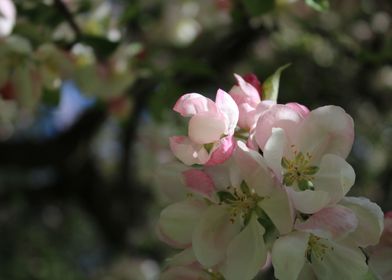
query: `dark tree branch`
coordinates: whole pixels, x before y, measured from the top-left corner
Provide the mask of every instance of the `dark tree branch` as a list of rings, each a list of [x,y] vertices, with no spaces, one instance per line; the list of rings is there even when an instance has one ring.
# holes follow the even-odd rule
[[[54,4],[57,9],[61,12],[65,19],[68,23],[74,32],[76,37],[75,41],[77,41],[81,38],[82,34],[82,33],[74,18],[72,14],[69,10],[67,6],[64,4],[62,0],[54,0]]]
[[[81,144],[88,143],[105,119],[107,113],[100,109],[92,108],[87,110],[72,127],[63,133],[52,139],[39,141],[35,141],[31,140],[20,142],[10,140],[10,141],[0,143],[0,166],[9,166],[16,165],[20,167],[34,167],[50,165],[57,165],[61,164],[73,154]]]

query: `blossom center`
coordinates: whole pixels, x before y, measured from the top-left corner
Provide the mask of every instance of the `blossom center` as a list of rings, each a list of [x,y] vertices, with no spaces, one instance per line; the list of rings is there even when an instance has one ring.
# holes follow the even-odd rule
[[[319,168],[317,166],[311,165],[311,160],[312,156],[308,153],[304,154],[302,152],[294,151],[294,157],[290,160],[285,157],[282,158],[281,164],[284,170],[283,175],[283,183],[287,186],[292,186],[296,183],[300,190],[313,189],[312,181],[314,180],[314,176],[318,172]]]
[[[312,234],[311,234],[308,241],[308,246],[306,252],[306,256],[310,263],[311,261],[312,263],[312,257],[314,257],[322,261],[328,249],[329,250],[333,250],[333,247],[329,246],[324,243],[323,243],[321,238]]]
[[[252,211],[257,208],[257,204],[261,199],[256,193],[253,189],[249,189],[247,185],[243,183],[240,188],[230,187],[227,188],[229,192],[220,192],[221,199],[221,203],[225,203],[229,206],[230,220],[233,224],[237,217],[241,217],[246,221],[250,216]]]

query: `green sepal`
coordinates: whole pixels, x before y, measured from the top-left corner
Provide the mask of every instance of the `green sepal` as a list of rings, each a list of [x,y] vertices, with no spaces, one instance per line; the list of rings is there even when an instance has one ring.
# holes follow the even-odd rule
[[[241,190],[243,193],[244,194],[247,196],[250,196],[251,194],[248,186],[245,181],[242,181],[241,185],[240,186]]]
[[[264,227],[265,231],[265,233],[263,237],[264,241],[267,245],[267,246],[272,245],[279,235],[279,233],[277,229],[270,218],[269,217],[265,212],[264,210],[257,206],[255,210],[258,217],[258,222]]]
[[[221,202],[231,202],[236,200],[236,199],[233,194],[227,191],[218,191],[217,194],[220,201]]]

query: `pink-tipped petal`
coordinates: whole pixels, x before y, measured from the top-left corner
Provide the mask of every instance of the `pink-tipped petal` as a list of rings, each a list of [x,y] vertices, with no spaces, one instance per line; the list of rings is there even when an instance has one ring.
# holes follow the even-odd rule
[[[220,139],[217,145],[216,149],[213,150],[210,156],[210,158],[205,164],[205,165],[210,166],[221,164],[228,160],[231,156],[234,150],[236,145],[233,136],[227,136],[221,139]]]
[[[192,117],[189,122],[188,129],[188,134],[190,139],[194,142],[200,144],[205,144],[212,143],[218,141],[225,132],[227,128],[225,118],[220,114],[213,114],[208,112],[204,113],[197,114]]]
[[[202,145],[192,142],[188,137],[182,136],[174,136],[170,138],[170,147],[174,155],[182,162],[187,165],[199,164],[203,164],[207,162],[209,158],[209,155],[206,149]]]
[[[316,161],[320,159],[323,155],[328,153],[337,155],[345,159],[351,150],[354,138],[354,125],[353,120],[341,107],[335,106],[323,106],[311,111],[304,120],[300,128],[299,129],[298,138],[294,144],[296,144],[297,148],[303,152],[308,152],[313,155],[313,160]]]
[[[309,110],[307,107],[301,104],[294,102],[290,102],[292,103],[286,103],[285,105],[294,110],[304,118],[305,117],[309,114],[310,111]]]
[[[346,197],[342,199],[341,204],[346,207],[352,210],[355,214],[359,222],[358,226],[354,232],[350,234],[347,238],[351,240],[355,240],[358,245],[362,247],[366,247],[370,245],[376,245],[379,241],[384,228],[383,215],[381,208],[376,204],[370,201],[369,199],[361,197]]]
[[[225,134],[229,135],[233,135],[235,129],[238,122],[239,116],[239,111],[237,105],[231,96],[223,90],[219,89],[217,92],[216,98],[215,102],[217,107],[221,113],[225,116],[227,121]]]
[[[209,197],[214,193],[215,189],[214,183],[210,176],[206,173],[201,170],[195,169],[189,169],[189,170],[182,172],[185,181],[185,185],[193,191],[197,193],[199,193],[207,197]]]
[[[337,205],[326,207],[311,216],[304,222],[296,224],[295,227],[298,230],[308,232],[323,238],[331,239],[340,239],[346,236],[350,233],[354,231],[358,225],[358,220],[354,212],[348,208]]]
[[[256,103],[256,104],[260,102],[261,100],[260,95],[258,91],[252,84],[245,81],[240,75],[236,74],[234,74],[235,77],[237,81],[238,85],[241,90],[243,95],[246,97],[246,101],[244,102]]]
[[[238,106],[239,112],[239,116],[238,125],[239,127],[245,130],[248,130],[256,124],[252,124],[253,122],[256,123],[256,121],[254,117],[255,113],[254,114],[255,108],[250,105],[247,103],[243,103],[239,105]]]
[[[193,116],[193,115],[205,112],[210,112],[217,113],[217,109],[215,104],[212,100],[201,95],[197,93],[188,93],[190,94],[185,94],[179,98],[175,105],[174,104],[173,110],[181,114],[182,116],[187,117]]]
[[[296,137],[299,125],[303,118],[296,111],[285,105],[278,104],[273,106],[259,117],[255,130],[255,137],[260,149],[264,150],[265,145],[272,133],[272,128],[282,128],[285,132],[286,136],[290,142]]]

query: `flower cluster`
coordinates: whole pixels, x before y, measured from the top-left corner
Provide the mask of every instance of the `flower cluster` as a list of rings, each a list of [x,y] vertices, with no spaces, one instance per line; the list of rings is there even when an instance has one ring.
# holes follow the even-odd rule
[[[185,94],[175,103],[174,110],[184,117],[189,119],[187,136],[173,136],[169,142],[174,155],[189,168],[181,173],[189,193],[187,199],[169,205],[161,213],[157,228],[160,239],[170,245],[183,251],[173,257],[160,279],[225,279],[230,280],[253,279],[262,268],[272,263],[275,276],[279,280],[296,279],[361,279],[368,274],[368,266],[362,248],[377,244],[383,229],[383,213],[379,207],[365,198],[346,197],[355,180],[354,170],[346,160],[353,144],[354,134],[353,120],[342,108],[335,106],[324,106],[311,111],[303,105],[297,103],[277,104],[277,99],[280,74],[285,67],[281,67],[261,85],[253,75],[243,77],[235,75],[237,82],[228,93],[219,88],[215,101],[196,93]]]

